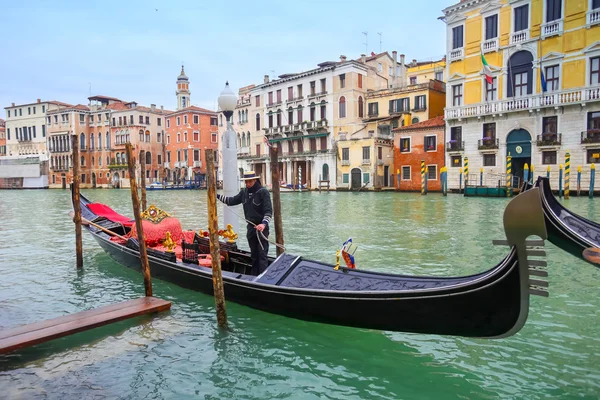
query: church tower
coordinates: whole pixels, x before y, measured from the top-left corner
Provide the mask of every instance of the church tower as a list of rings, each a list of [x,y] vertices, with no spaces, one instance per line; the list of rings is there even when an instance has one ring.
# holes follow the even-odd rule
[[[190,101],[190,97],[191,93],[189,90],[189,80],[184,71],[184,67],[182,64],[182,69],[180,74],[177,80],[177,89],[176,93],[177,97],[177,110],[180,110],[190,106],[191,105]]]

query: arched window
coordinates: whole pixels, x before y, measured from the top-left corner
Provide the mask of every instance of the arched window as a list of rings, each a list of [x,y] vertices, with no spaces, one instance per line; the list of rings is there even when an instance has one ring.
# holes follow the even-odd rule
[[[358,116],[359,118],[363,118],[364,116],[364,107],[363,100],[362,96],[359,96],[358,101]]]
[[[245,110],[244,115],[244,122],[246,122],[247,124],[248,120],[248,110]]]
[[[80,161],[80,166],[85,166],[85,157],[83,156],[81,156]]]
[[[268,127],[271,128],[273,127],[273,115],[271,110],[268,114]]]
[[[240,135],[238,132],[237,136],[237,140],[238,148],[242,147],[242,140]]]
[[[310,104],[310,122],[315,121],[316,117],[316,106],[314,102]]]
[[[325,120],[326,118],[326,102],[324,99],[321,103],[320,110],[320,114],[321,120]]]
[[[146,165],[151,165],[152,163],[152,159],[151,152],[147,151],[149,152],[146,152],[145,156],[146,160]]]
[[[98,150],[102,150],[102,135],[100,132],[98,135]]]
[[[85,135],[86,134],[82,133],[80,135],[80,148],[81,150],[85,150],[86,148],[86,140]]]
[[[143,142],[144,140],[144,132],[141,128],[139,131],[139,142]]]
[[[181,140],[181,134],[179,131],[177,134],[177,142],[178,144]]]
[[[116,163],[117,165],[121,165],[121,158],[120,153],[116,153]]]
[[[121,154],[121,159],[123,164],[127,164],[128,163],[126,155],[123,151]]]
[[[94,135],[92,132],[90,135],[90,150],[94,150],[95,140]]]
[[[91,167],[94,167],[95,165],[95,157],[92,156],[91,161]]]
[[[106,134],[106,149],[110,149],[111,145],[110,138],[110,134],[108,131]]]
[[[415,117],[413,118],[411,123],[414,124],[418,123],[419,122],[419,118],[417,117]]]
[[[247,142],[245,133],[242,133],[242,147],[243,147],[247,146]]]
[[[101,167],[102,165],[102,159],[100,156],[98,159],[98,166]]]
[[[247,146],[250,147],[251,145],[251,138],[249,130],[247,133]]]
[[[259,131],[260,129],[260,115],[261,114],[257,113],[255,118],[256,122],[256,130]]]
[[[110,158],[108,155],[106,158],[106,164],[107,166],[110,165]]]
[[[279,110],[277,110],[276,116],[277,126],[279,127],[281,126],[282,118],[282,112],[279,108]]]
[[[344,96],[341,96],[339,100],[339,118],[345,118],[346,116],[346,100]]]
[[[293,109],[294,108],[290,107],[288,109],[288,124],[291,125],[293,124]]]
[[[243,123],[242,114],[242,112],[240,111],[238,111],[238,123],[241,123],[239,124]]]
[[[507,92],[509,97],[518,97],[525,96],[533,93],[533,57],[530,52],[523,50],[515,53],[509,58],[508,67],[509,71]]]
[[[300,105],[299,104],[297,111],[297,123],[299,124],[303,122],[304,122],[303,117],[303,107]]]

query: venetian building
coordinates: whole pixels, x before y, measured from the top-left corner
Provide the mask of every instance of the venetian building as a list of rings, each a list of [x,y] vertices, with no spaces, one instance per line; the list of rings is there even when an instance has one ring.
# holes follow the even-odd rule
[[[443,10],[447,30],[446,73],[448,86],[445,115],[448,144],[446,159],[450,189],[457,189],[459,184],[459,172],[466,156],[469,160],[470,171],[478,173],[483,167],[485,177],[491,181],[506,180],[506,159],[509,154],[512,158],[512,182],[515,187],[522,181],[525,164],[534,166],[536,174],[545,174],[550,167],[553,187],[557,187],[559,164],[565,163],[565,153],[570,151],[572,170],[579,164],[589,174],[590,165],[600,160],[600,2],[589,0],[464,0]]]
[[[2,119],[0,119],[0,156],[6,156],[6,146],[5,127],[5,121]]]
[[[177,88],[176,92],[177,100],[177,111],[188,107],[191,105],[190,101],[191,93],[189,89],[189,78],[185,75],[184,66],[182,65],[181,72],[177,79]]]

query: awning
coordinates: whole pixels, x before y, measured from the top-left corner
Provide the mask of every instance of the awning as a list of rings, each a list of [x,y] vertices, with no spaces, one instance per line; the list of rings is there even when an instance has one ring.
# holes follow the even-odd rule
[[[284,137],[272,139],[269,140],[269,143],[275,143],[284,141],[300,139],[309,138],[325,137],[329,134],[327,133],[317,133],[319,134],[304,135],[300,136],[288,137]]]

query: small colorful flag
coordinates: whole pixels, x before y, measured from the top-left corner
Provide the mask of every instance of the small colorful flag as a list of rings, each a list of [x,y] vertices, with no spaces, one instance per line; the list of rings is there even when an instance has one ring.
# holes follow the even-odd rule
[[[483,67],[484,72],[486,80],[488,84],[492,84],[493,83],[493,79],[491,74],[491,70],[483,54],[481,56]]]
[[[540,67],[541,81],[542,91],[545,92],[547,91],[547,83],[545,77],[545,76],[542,69]]]
[[[272,147],[272,144],[271,144],[266,136],[264,136],[263,139],[264,139],[264,143],[269,147]]]

